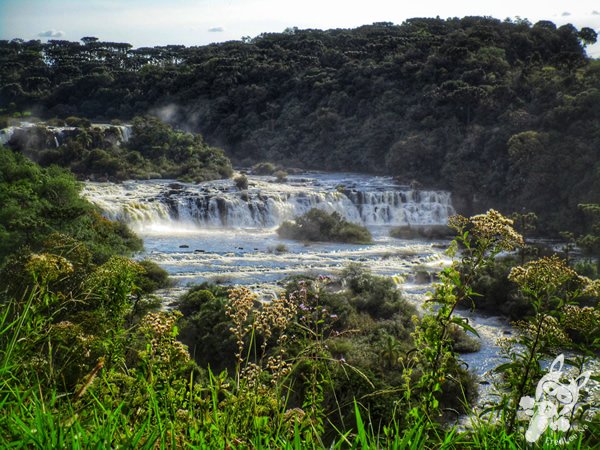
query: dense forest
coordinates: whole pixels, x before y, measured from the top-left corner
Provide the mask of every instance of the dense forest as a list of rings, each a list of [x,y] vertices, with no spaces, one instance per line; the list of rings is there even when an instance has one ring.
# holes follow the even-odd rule
[[[485,17],[467,17],[460,19],[410,19],[399,25],[379,23],[357,28],[322,31],[293,29],[230,42],[198,47],[171,46],[133,49],[129,44],[98,41],[95,37],[84,37],[81,43],[56,40],[47,42],[0,41],[0,103],[7,112],[27,110],[45,118],[78,115],[97,120],[130,119],[136,115],[152,113],[181,128],[202,133],[209,144],[222,147],[235,163],[246,164],[264,160],[312,169],[369,171],[396,175],[403,182],[417,181],[450,189],[460,210],[468,213],[491,206],[512,210],[532,210],[542,217],[541,226],[555,232],[568,228],[579,231],[584,222],[579,203],[600,203],[597,149],[600,144],[600,62],[586,58],[585,46],[597,40],[594,30],[566,25],[557,28],[552,22],[502,21]]]

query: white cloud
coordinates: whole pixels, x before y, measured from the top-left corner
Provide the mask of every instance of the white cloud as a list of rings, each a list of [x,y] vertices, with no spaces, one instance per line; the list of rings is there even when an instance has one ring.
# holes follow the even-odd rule
[[[600,12],[596,10],[595,10],[590,14],[595,15],[600,15]]]
[[[63,37],[65,35],[64,31],[59,31],[52,29],[38,34],[38,37],[55,38]]]
[[[570,16],[572,14],[569,12],[563,12],[561,15],[564,17]]]
[[[224,27],[218,26],[220,27],[213,27],[208,29],[209,32],[218,33],[223,32],[225,31]]]

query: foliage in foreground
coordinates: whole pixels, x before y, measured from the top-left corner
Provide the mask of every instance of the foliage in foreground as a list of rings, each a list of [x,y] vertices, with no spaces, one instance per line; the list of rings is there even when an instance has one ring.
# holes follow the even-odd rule
[[[474,333],[467,321],[454,315],[456,305],[475,296],[471,284],[474,274],[493,261],[494,254],[520,246],[523,238],[514,232],[509,220],[494,211],[468,219],[457,217],[451,223],[458,233],[450,252],[462,246],[459,260],[443,271],[430,299],[432,306],[420,320],[407,317],[413,313],[384,281],[352,267],[345,272],[346,292],[341,296],[324,288],[330,284],[327,279],[291,284],[288,292],[268,303],[257,302],[257,296],[244,287],[231,289],[224,300],[222,289],[205,285],[187,295],[180,306],[198,324],[212,319],[193,317],[200,306],[211,305],[206,311],[226,318],[231,347],[228,369],[220,372],[197,366],[178,337],[177,312],[150,312],[135,292],[140,266],[123,258],[113,258],[103,265],[79,271],[89,259],[85,254],[48,247],[45,253],[22,258],[21,278],[11,277],[13,288],[3,293],[0,321],[0,399],[5,413],[0,418],[0,444],[6,447],[28,446],[33,448],[111,446],[154,448],[491,448],[530,448],[524,437],[526,424],[515,415],[520,394],[528,393],[542,374],[541,356],[567,349],[580,355],[573,369],[583,371],[585,359],[597,354],[599,342],[594,320],[579,320],[591,324],[584,347],[553,338],[562,327],[571,326],[564,307],[578,308],[573,302],[582,292],[597,295],[597,283],[576,274],[556,259],[534,260],[513,270],[511,277],[533,305],[536,314],[518,329],[517,341],[505,343],[518,360],[497,368],[505,384],[495,408],[478,416],[469,430],[460,431],[448,421],[443,399],[457,382],[455,374],[459,361],[453,349],[449,330],[455,326]],[[353,333],[373,342],[375,335],[364,331],[379,328],[373,319],[385,317],[393,309],[407,326],[409,348],[387,352],[387,338],[370,344],[381,349],[381,364],[400,365],[398,385],[375,386],[373,376],[348,360],[356,357],[347,345],[331,345]],[[575,410],[571,420],[588,426],[574,433],[565,448],[591,448],[599,442],[598,422]],[[564,432],[549,430],[538,440],[537,448],[554,448]],[[379,415],[377,397],[388,400],[391,414]],[[580,319],[597,313],[597,307],[579,311]],[[543,324],[552,318],[552,328]],[[508,415],[502,414],[508,404]]]
[[[142,249],[142,241],[122,223],[109,221],[102,217],[93,205],[80,197],[81,187],[69,172],[54,166],[44,169],[29,160],[22,155],[0,147],[0,225],[0,267],[8,255],[25,246],[37,251],[41,244],[53,233],[58,232],[69,235],[81,241],[90,247],[92,255],[96,262],[104,262],[113,254],[129,254]]]

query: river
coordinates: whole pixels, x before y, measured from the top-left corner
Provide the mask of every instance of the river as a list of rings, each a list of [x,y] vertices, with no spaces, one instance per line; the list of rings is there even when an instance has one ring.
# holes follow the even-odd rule
[[[236,188],[232,179],[193,184],[162,180],[132,181],[117,184],[86,182],[83,195],[100,207],[109,219],[124,221],[144,239],[145,251],[140,257],[150,259],[164,268],[176,282],[175,288],[159,293],[169,302],[185,291],[187,285],[208,281],[222,284],[245,285],[256,291],[265,299],[273,298],[282,287],[285,277],[296,274],[334,275],[351,263],[363,263],[377,275],[399,277],[405,298],[418,306],[422,305],[436,273],[450,262],[443,252],[450,241],[442,239],[400,239],[389,237],[392,227],[402,226],[415,228],[443,226],[454,212],[450,192],[417,189],[396,184],[392,178],[346,173],[306,173],[288,176],[287,182],[278,182],[270,176],[248,176],[249,186],[244,192]],[[295,218],[314,207],[341,214],[347,220],[367,226],[373,236],[373,245],[361,245],[330,243],[305,243],[278,238],[275,230],[283,221]],[[496,343],[498,337],[512,333],[510,324],[501,317],[480,315],[476,312],[460,312],[466,315],[480,336],[481,351],[460,356],[472,370],[484,380],[490,380],[491,370],[502,362]],[[480,402],[489,399],[489,385],[483,380]]]

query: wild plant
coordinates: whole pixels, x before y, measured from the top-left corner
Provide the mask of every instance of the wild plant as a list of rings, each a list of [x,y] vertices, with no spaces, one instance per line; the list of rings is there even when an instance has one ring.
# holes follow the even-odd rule
[[[256,294],[243,287],[239,287],[230,290],[226,313],[232,324],[230,331],[235,336],[237,344],[235,375],[235,385],[222,391],[222,401],[213,392],[213,397],[226,413],[217,418],[223,429],[228,429],[245,443],[253,436],[263,435],[267,436],[275,430],[281,430],[293,422],[294,413],[286,413],[287,395],[283,384],[292,369],[287,353],[288,331],[295,318],[297,307],[293,299],[284,295],[265,303],[258,302]],[[224,378],[222,373],[219,377],[212,376],[212,388],[217,386],[216,380]]]
[[[476,335],[476,332],[466,319],[454,315],[457,305],[471,301],[478,294],[473,291],[472,285],[475,278],[501,251],[511,251],[523,245],[523,237],[512,228],[513,222],[493,209],[486,213],[468,218],[453,215],[448,224],[458,233],[446,253],[454,259],[451,265],[440,272],[440,282],[436,284],[426,306],[426,313],[418,323],[413,334],[416,354],[407,359],[407,370],[419,374],[419,378],[414,382],[409,382],[406,396],[410,407],[407,416],[408,421],[413,424],[424,416],[430,419],[436,419],[440,412],[440,399],[445,382],[458,382],[454,376],[458,367],[457,356],[453,350],[450,336],[451,326],[457,326]]]
[[[584,329],[583,339],[593,339],[594,331],[598,326],[595,322],[596,314],[593,308],[583,309],[576,305],[575,301],[582,296],[598,294],[598,282],[579,275],[562,259],[555,255],[550,257],[544,257],[513,268],[509,275],[509,280],[517,284],[521,293],[533,305],[534,313],[531,317],[515,322],[517,332],[515,336],[499,340],[499,345],[508,362],[497,367],[495,371],[502,374],[502,387],[507,393],[501,396],[499,407],[508,413],[503,418],[508,434],[515,430],[520,400],[535,388],[534,384],[543,374],[541,362],[544,357],[553,356],[560,349],[573,348],[583,356],[586,352],[581,346],[574,343],[566,329]],[[586,360],[579,358],[578,367],[582,370]],[[581,321],[575,326],[574,319]]]
[[[325,430],[325,421],[326,413],[324,409],[325,389],[330,381],[328,365],[332,358],[325,341],[331,331],[331,323],[336,319],[320,301],[320,292],[323,286],[330,280],[326,277],[318,277],[320,278],[309,287],[306,282],[300,282],[298,290],[290,294],[290,298],[298,305],[298,319],[295,326],[300,338],[303,348],[296,356],[296,366],[302,369],[304,378],[304,398],[302,407],[306,414],[305,418],[310,424],[310,429],[306,431],[319,440]]]

